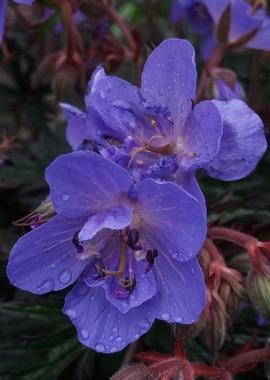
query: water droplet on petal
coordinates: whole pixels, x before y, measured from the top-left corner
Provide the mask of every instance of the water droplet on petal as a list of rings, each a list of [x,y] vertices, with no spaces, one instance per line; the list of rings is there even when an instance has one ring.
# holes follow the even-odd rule
[[[59,277],[59,281],[63,284],[67,284],[71,279],[72,275],[70,271],[68,270],[64,270],[60,273]]]
[[[95,347],[96,351],[101,352],[107,351],[106,350],[106,349],[104,345],[102,344],[97,344]]]
[[[111,330],[115,333],[117,333],[117,331],[118,331],[116,327],[115,327]]]
[[[64,312],[72,319],[75,319],[77,315],[76,311],[73,309],[68,309]]]
[[[44,293],[52,291],[54,287],[54,283],[53,279],[48,279],[44,281],[43,281],[35,290],[39,292],[40,293]]]
[[[170,319],[170,315],[167,313],[162,313],[161,316],[162,319],[166,321],[168,321]]]
[[[62,200],[65,201],[67,201],[69,199],[69,195],[65,194],[62,196]]]
[[[175,320],[175,322],[180,323],[184,322],[183,321],[183,318],[181,317],[176,317]]]
[[[105,93],[102,91],[100,91],[100,96],[102,100],[103,98],[103,101],[106,97]]]
[[[195,268],[192,268],[191,271],[192,274],[196,273],[195,272]]]
[[[109,336],[109,341],[113,341],[114,340],[114,336],[112,335]]]
[[[122,337],[119,336],[115,338],[115,341],[119,343],[120,342],[122,341]]]
[[[83,329],[80,331],[82,338],[86,340],[89,336],[89,333],[87,329]]]
[[[50,268],[54,269],[55,267],[56,269],[56,263],[52,263],[50,266]]]
[[[137,339],[140,337],[140,334],[136,333],[138,334],[135,334],[134,338]]]

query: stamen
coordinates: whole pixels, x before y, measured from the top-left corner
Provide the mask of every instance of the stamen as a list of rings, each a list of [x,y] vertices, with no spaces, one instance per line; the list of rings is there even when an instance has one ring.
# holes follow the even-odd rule
[[[119,284],[125,288],[126,288],[127,291],[131,293],[135,288],[136,286],[136,279],[135,275],[132,275],[132,277],[126,277],[125,279],[121,279],[119,280]]]
[[[84,249],[83,245],[80,244],[79,235],[79,231],[77,231],[74,235],[72,239],[72,242],[75,246],[78,253],[82,253]]]
[[[152,249],[154,250],[147,250],[146,257],[147,262],[148,260],[148,264],[145,270],[145,273],[149,272],[152,268],[154,264],[155,259],[158,255],[158,250],[156,249]]]
[[[137,230],[135,229],[130,229],[128,232],[128,238],[127,243],[132,250],[141,250],[142,248],[143,247],[139,244],[137,244],[139,239],[139,234]]]
[[[114,276],[118,277],[122,275],[123,275],[124,272],[126,267],[126,260],[127,242],[127,238],[125,234],[121,233],[120,234],[120,251],[119,266],[117,271],[108,270],[106,269],[102,269],[103,273],[107,276]],[[126,233],[125,229],[124,232]]]
[[[103,262],[99,259],[95,264],[95,265],[97,272],[97,277],[96,279],[104,278],[105,276],[104,272],[105,266]]]

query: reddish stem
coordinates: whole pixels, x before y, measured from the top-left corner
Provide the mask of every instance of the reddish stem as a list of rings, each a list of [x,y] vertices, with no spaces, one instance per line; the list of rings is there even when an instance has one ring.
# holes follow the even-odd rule
[[[257,245],[258,241],[257,239],[251,236],[236,230],[224,227],[210,227],[208,230],[208,237],[215,240],[225,240],[233,243],[248,250],[252,248]]]
[[[195,99],[195,104],[197,103],[203,98],[206,85],[209,76],[214,68],[219,66],[219,65],[222,61],[226,52],[226,47],[222,45],[217,45],[209,59],[206,62],[203,70],[197,87],[197,91]]]
[[[58,0],[58,4],[60,7],[62,11],[63,23],[66,35],[66,49],[67,59],[71,62],[72,62],[74,54],[77,50],[76,35],[77,35],[76,30],[73,19],[73,13],[72,4],[68,1],[62,0]]]
[[[269,347],[265,347],[265,348],[254,350],[240,354],[228,360],[226,364],[224,366],[231,374],[235,374],[240,373],[243,371],[246,366],[255,365],[265,360],[270,358],[270,351]]]
[[[122,30],[123,34],[125,37],[130,50],[133,56],[136,54],[137,46],[131,33],[124,20],[120,17],[119,16],[115,9],[111,6],[110,5],[107,0],[102,0],[102,2],[106,11],[114,23]]]

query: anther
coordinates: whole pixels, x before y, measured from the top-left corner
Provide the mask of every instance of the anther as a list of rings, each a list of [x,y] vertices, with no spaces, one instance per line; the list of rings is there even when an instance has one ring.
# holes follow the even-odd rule
[[[119,280],[119,284],[124,287],[127,291],[131,293],[135,288],[136,286],[136,278],[134,274],[132,277],[126,277],[125,279],[121,279]]]
[[[83,245],[80,244],[79,235],[79,231],[77,231],[74,235],[72,239],[72,242],[75,246],[78,253],[82,253],[84,249]]]
[[[158,250],[156,249],[152,249],[154,250],[147,250],[146,257],[147,262],[148,260],[148,264],[146,268],[145,273],[146,273],[151,270],[154,264],[155,259],[158,255]]]
[[[137,230],[135,229],[130,229],[128,232],[128,236],[127,243],[131,249],[136,250],[141,250],[142,248],[140,244],[137,244],[139,239],[139,234]]]

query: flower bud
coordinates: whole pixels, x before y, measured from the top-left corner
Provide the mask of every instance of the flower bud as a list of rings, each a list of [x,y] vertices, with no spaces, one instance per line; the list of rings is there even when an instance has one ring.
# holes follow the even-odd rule
[[[133,365],[129,365],[122,368],[116,373],[111,377],[111,380],[138,380],[136,379],[145,380],[151,380],[155,379],[153,377],[146,366],[142,364],[131,364]]]
[[[247,287],[248,295],[251,302],[256,311],[257,311],[264,316],[268,318],[270,317],[270,275],[267,271],[263,272],[256,269],[252,269],[249,273],[247,279],[247,284],[246,282]]]
[[[223,344],[225,339],[227,327],[226,314],[225,305],[221,299],[212,298],[211,304],[207,308],[205,312],[206,316],[206,319],[204,333],[204,339],[208,348],[213,354],[215,356],[220,348]]]
[[[210,73],[207,83],[206,88],[206,94],[209,99],[215,98],[221,100],[240,99],[245,100],[245,94],[242,86],[237,80],[236,74],[232,70],[221,68],[214,68]]]
[[[14,224],[18,226],[29,226],[32,228],[34,228],[46,222],[55,215],[55,212],[50,198],[49,196],[45,198],[45,199],[36,209],[29,214],[13,223]]]

